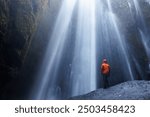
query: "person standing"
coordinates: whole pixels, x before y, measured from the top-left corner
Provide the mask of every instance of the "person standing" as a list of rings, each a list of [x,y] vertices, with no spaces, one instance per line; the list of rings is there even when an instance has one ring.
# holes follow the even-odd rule
[[[110,75],[110,66],[107,61],[107,59],[103,59],[103,61],[101,67],[101,73],[103,77],[104,84],[104,88],[108,88],[109,86],[108,78]]]

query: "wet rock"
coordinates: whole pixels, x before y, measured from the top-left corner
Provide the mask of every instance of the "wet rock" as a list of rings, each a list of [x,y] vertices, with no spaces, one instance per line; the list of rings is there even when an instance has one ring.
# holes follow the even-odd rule
[[[31,43],[33,39],[33,35],[37,28],[41,19],[41,14],[43,14],[48,7],[48,1],[50,0],[0,0],[0,77],[0,92],[4,92],[13,80],[16,81],[17,73],[18,75],[19,71],[23,64],[30,47],[30,43]]]
[[[27,83],[29,87],[29,82],[32,83],[32,78],[31,80],[30,74],[33,74],[34,70],[34,68],[37,68],[37,62],[43,55],[44,48],[47,46],[42,43],[47,43],[47,36],[49,36],[49,31],[53,24],[56,19],[57,15],[56,11],[58,11],[60,7],[60,5],[63,0],[0,0],[0,77],[0,94],[1,92],[0,98],[4,99],[13,97],[17,97],[18,100],[17,91],[17,90],[21,90],[19,92],[23,92],[25,96],[25,92],[22,87],[24,82],[26,88],[26,83]],[[16,95],[12,93],[10,92],[16,92]],[[47,25],[51,23],[51,25]],[[28,56],[30,56],[29,58],[28,60]],[[58,5],[59,2],[59,7]],[[10,94],[9,96],[7,95]]]
[[[149,100],[150,98],[150,81],[127,81],[129,82],[122,83],[115,86],[111,87],[107,89],[102,89],[102,88],[92,92],[84,95],[71,98],[69,99],[78,100]]]

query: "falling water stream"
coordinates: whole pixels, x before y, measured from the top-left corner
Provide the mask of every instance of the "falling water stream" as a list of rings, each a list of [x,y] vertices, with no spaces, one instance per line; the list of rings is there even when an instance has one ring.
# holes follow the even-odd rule
[[[96,29],[95,25],[96,27],[95,5],[96,5],[95,1],[89,0],[88,1],[84,0],[80,0],[78,4],[78,9],[77,30],[76,34],[75,47],[74,56],[72,64],[72,70],[70,78],[72,79],[71,83],[73,88],[72,89],[72,94],[73,96],[89,92],[96,89]]]
[[[97,81],[103,77],[100,74],[100,65],[103,58],[107,58],[111,66],[112,73],[111,74],[111,79],[115,80],[116,78],[120,78],[121,81],[134,80],[135,72],[131,62],[130,57],[132,57],[129,53],[125,40],[125,36],[122,31],[120,27],[121,23],[115,14],[111,5],[112,0],[64,0],[62,4],[61,8],[54,26],[52,34],[49,38],[47,50],[42,63],[41,67],[37,76],[37,82],[36,82],[32,92],[32,96],[36,99],[65,99],[70,97],[79,95],[87,93],[94,90],[98,88]],[[148,42],[146,38],[149,38],[148,31],[145,25],[143,20],[141,11],[137,1],[133,0],[136,10],[138,19],[140,20],[139,31],[143,44],[148,56],[150,52]],[[137,65],[140,69],[138,63]]]
[[[145,23],[143,13],[142,15],[142,11],[139,4],[137,0],[133,0],[134,6],[136,10],[136,20],[138,20],[137,23],[138,21],[137,25],[139,32],[141,36],[141,40],[143,44],[148,57],[150,63],[150,35]],[[147,1],[148,3],[148,0]]]
[[[139,0],[133,0],[133,5],[130,4],[130,0],[129,3],[128,1],[130,10],[132,16],[134,16],[134,14],[132,8],[135,8],[136,14],[135,16],[137,17],[133,19],[137,21],[137,28],[139,32],[140,38],[143,45],[148,58],[148,63],[147,67],[150,71],[150,36],[149,31],[146,25],[142,11],[142,10],[138,1]],[[150,1],[148,0],[144,1],[150,4]]]

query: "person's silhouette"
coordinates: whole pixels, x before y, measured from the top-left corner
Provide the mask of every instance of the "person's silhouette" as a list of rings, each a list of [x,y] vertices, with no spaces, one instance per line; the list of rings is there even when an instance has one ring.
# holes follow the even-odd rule
[[[104,88],[107,88],[109,86],[108,79],[109,75],[110,77],[110,66],[107,61],[107,59],[103,59],[103,61],[101,67],[101,73],[103,77],[104,84]]]

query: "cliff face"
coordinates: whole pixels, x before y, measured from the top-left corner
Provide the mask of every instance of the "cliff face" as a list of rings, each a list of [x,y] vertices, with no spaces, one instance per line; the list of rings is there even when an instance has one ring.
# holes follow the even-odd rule
[[[20,89],[21,93],[24,90],[20,88],[23,86],[23,82],[27,81],[32,82],[32,81],[31,77],[29,75],[33,74],[32,68],[33,70],[37,67],[36,65],[39,59],[40,59],[41,53],[43,53],[45,45],[43,44],[47,42],[48,41],[43,38],[47,39],[48,33],[51,27],[52,26],[49,25],[53,25],[55,20],[57,16],[57,13],[60,7],[60,3],[64,0],[0,0],[0,95],[1,93],[0,98],[4,99],[13,97],[17,97],[17,94],[11,92],[17,92],[16,90]]]
[[[30,47],[30,44],[33,38],[32,37],[38,26],[41,19],[41,14],[43,14],[49,6],[48,7],[49,0],[0,0],[0,91],[1,91],[5,90],[7,86],[17,75],[19,71],[19,70],[23,64],[26,56]]]
[[[130,63],[132,63],[132,65],[135,65],[135,71],[137,71],[135,78],[135,79],[139,80],[143,79],[150,80],[150,77],[149,77],[147,72],[149,68],[148,67],[149,60],[148,53],[149,55],[148,51],[146,54],[145,48],[143,44],[142,40],[148,44],[146,45],[150,45],[149,36],[149,34],[146,34],[146,31],[144,32],[147,37],[149,38],[145,39],[141,36],[139,29],[140,31],[142,28],[142,31],[147,30],[149,33],[150,29],[150,15],[149,13],[150,9],[150,5],[147,0],[135,0],[140,4],[136,5],[135,6],[134,0],[111,0],[112,8],[117,17],[118,20],[117,24],[121,27],[119,27],[122,33],[123,32],[127,48],[129,51],[129,55]],[[138,63],[140,66],[140,67],[136,64]],[[139,7],[141,8],[138,8]]]
[[[27,49],[26,49],[32,39],[31,37],[37,26],[40,19],[40,14],[45,10],[47,6],[48,0],[12,0],[14,1],[8,0],[1,0],[0,3],[1,7],[0,8],[0,34],[1,40],[0,40],[2,44],[6,49],[5,51],[9,51],[4,53],[5,54],[11,54],[9,55],[5,55],[7,56],[6,60],[7,62],[5,63],[9,63],[13,66],[20,66],[24,59]],[[17,61],[16,58],[17,55],[19,59]],[[9,58],[14,57],[15,59],[11,59]],[[18,64],[18,61],[19,60],[20,61]],[[16,55],[16,56],[14,56],[12,55]],[[8,60],[13,60],[11,61]]]

